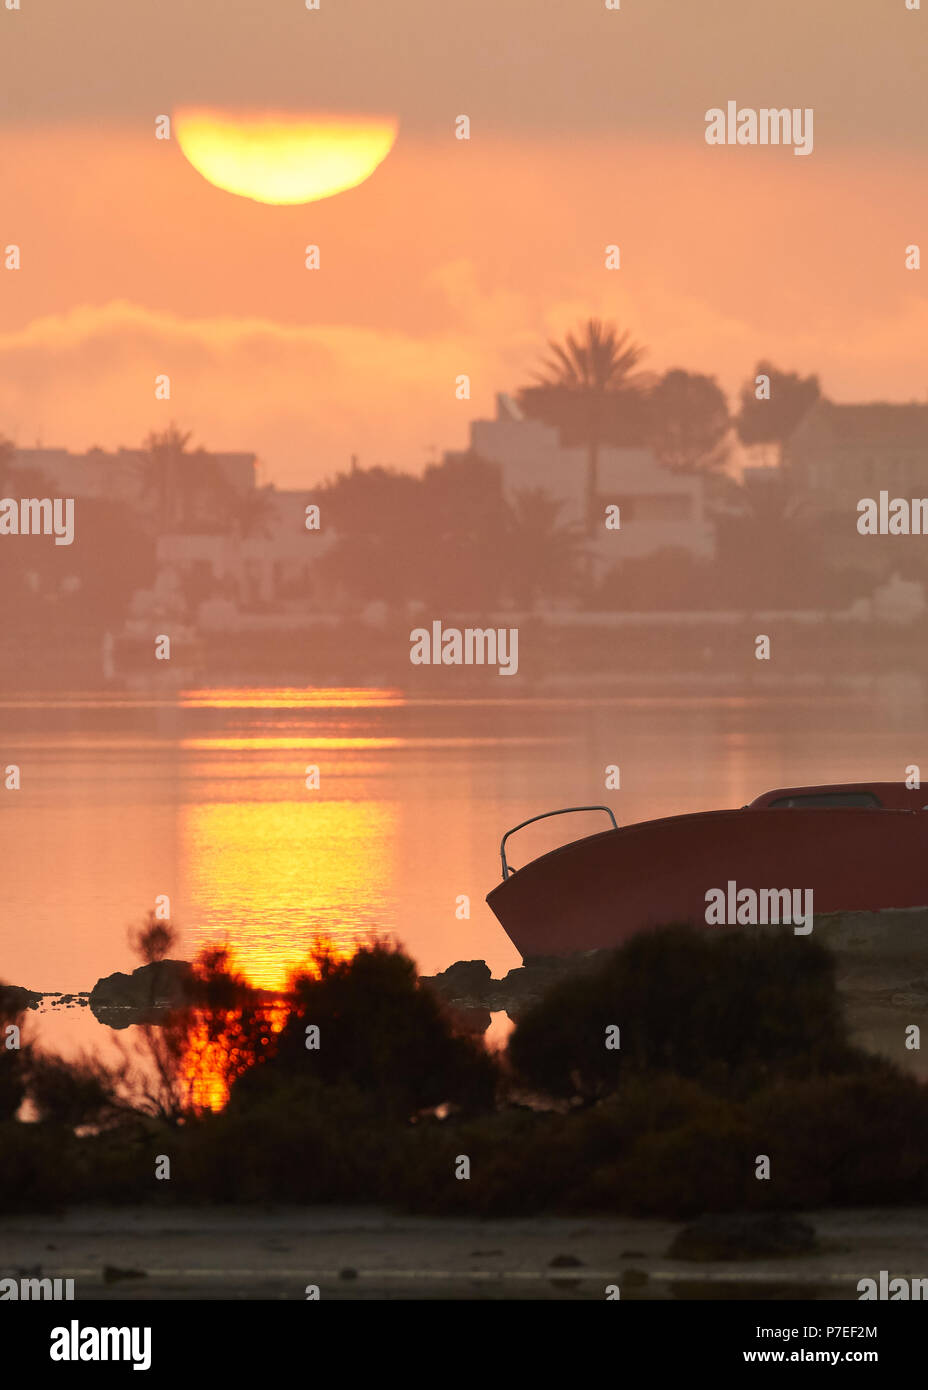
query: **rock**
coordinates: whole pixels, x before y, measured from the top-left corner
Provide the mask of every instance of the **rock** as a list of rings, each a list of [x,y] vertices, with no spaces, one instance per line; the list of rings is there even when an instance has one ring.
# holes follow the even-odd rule
[[[494,980],[485,961],[458,961],[437,976],[421,978],[444,999],[461,1007],[505,1011],[514,1019],[542,998],[549,988],[558,980],[595,969],[608,951],[595,950],[556,956],[526,957],[522,966],[512,969],[502,980]]]
[[[514,1021],[543,998],[550,988],[560,980],[590,973],[600,966],[608,951],[595,950],[559,956],[526,957],[522,967],[514,968],[499,982],[494,981],[488,1004],[491,1009],[505,1010]]]
[[[557,981],[596,969],[608,951],[575,951],[568,955],[544,956],[527,956],[522,964],[509,972],[502,980],[493,980],[485,960],[457,960],[439,974],[421,977],[422,983],[427,984],[449,1004],[454,1004],[459,1009],[488,1009],[493,1012],[506,1012],[513,1022],[541,999]]]
[[[90,1008],[99,1021],[115,1027],[127,1027],[130,1023],[154,1021],[163,1013],[190,1004],[195,997],[195,977],[191,964],[185,961],[163,960],[143,965],[129,975],[118,972],[98,980],[89,997]]]
[[[17,1014],[27,1009],[37,1010],[43,998],[42,992],[35,992],[23,987],[0,983],[0,1017]]]
[[[103,1268],[103,1277],[104,1283],[109,1284],[125,1279],[131,1279],[147,1277],[146,1271],[132,1268],[123,1268],[113,1265],[105,1264]]]
[[[489,968],[483,960],[457,961],[435,977],[426,977],[426,982],[446,1000],[483,1000],[492,983],[492,977]]]
[[[787,1256],[811,1253],[817,1248],[815,1230],[809,1223],[794,1216],[778,1213],[730,1213],[704,1215],[683,1228],[675,1237],[667,1253],[670,1258],[694,1261],[717,1261],[759,1259],[771,1256]]]

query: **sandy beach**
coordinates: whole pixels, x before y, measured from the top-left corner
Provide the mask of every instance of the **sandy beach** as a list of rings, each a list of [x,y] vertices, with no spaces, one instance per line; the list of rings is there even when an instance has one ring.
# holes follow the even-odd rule
[[[0,1219],[0,1272],[74,1278],[76,1300],[304,1300],[307,1285],[315,1284],[325,1299],[604,1299],[607,1286],[617,1284],[624,1299],[761,1299],[857,1300],[857,1280],[888,1270],[891,1276],[924,1277],[928,1239],[928,1209],[868,1209],[803,1213],[816,1229],[821,1250],[805,1256],[736,1262],[690,1263],[665,1257],[680,1224],[656,1220],[543,1217],[513,1220],[437,1219],[346,1207],[310,1209],[285,1208],[236,1211],[220,1208],[150,1210],[108,1208]]]

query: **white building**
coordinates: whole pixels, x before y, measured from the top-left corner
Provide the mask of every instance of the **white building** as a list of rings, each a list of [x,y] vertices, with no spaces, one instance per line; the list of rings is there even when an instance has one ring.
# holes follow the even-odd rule
[[[80,454],[61,448],[18,448],[12,461],[13,468],[37,472],[55,495],[123,502],[144,512],[151,509],[146,493],[146,460],[143,450],[122,448],[112,452],[95,448]],[[194,476],[201,472],[205,462],[217,467],[221,477],[239,496],[246,496],[255,486],[256,455],[249,452],[211,451],[205,454],[195,450],[184,458],[184,467]]]
[[[596,567],[601,572],[624,559],[651,555],[666,549],[683,550],[697,557],[711,557],[714,552],[714,528],[707,518],[704,480],[698,475],[674,473],[660,466],[649,448],[604,446],[599,449],[597,490],[603,523],[602,535],[593,542]],[[522,491],[540,488],[562,502],[561,520],[585,526],[588,451],[585,446],[563,447],[557,428],[524,417],[515,401],[498,393],[496,419],[472,421],[470,428],[470,450],[501,467],[504,494],[510,498]],[[620,529],[606,530],[605,510],[610,504],[619,506]]]
[[[928,495],[928,404],[882,402],[841,404],[821,399],[804,415],[785,445],[784,468],[794,495],[808,514],[838,513],[853,518],[856,529],[857,503],[862,497],[875,497],[881,489],[909,498]]]
[[[255,605],[271,605],[289,597],[310,597],[316,589],[314,567],[319,558],[330,549],[335,537],[332,530],[306,530],[306,508],[315,500],[311,492],[275,489],[259,495],[264,501],[251,534],[240,530],[223,533],[168,533],[157,538],[156,554],[159,582],[172,575],[182,583],[192,581],[204,594],[220,593],[226,601],[243,608]]]

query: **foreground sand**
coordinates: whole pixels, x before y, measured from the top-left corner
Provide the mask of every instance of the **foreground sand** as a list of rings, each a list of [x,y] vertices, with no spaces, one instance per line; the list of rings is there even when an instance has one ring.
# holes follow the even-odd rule
[[[928,1209],[873,1209],[803,1213],[816,1228],[823,1250],[806,1256],[755,1261],[696,1264],[667,1259],[665,1253],[680,1224],[654,1220],[543,1217],[486,1220],[413,1217],[360,1208],[164,1209],[114,1208],[74,1210],[60,1216],[30,1215],[0,1217],[0,1275],[22,1273],[75,1278],[75,1299],[304,1299],[306,1284],[318,1284],[322,1298],[430,1298],[603,1299],[608,1284],[619,1284],[622,1298],[857,1299],[857,1280],[887,1270],[891,1277],[928,1277]]]

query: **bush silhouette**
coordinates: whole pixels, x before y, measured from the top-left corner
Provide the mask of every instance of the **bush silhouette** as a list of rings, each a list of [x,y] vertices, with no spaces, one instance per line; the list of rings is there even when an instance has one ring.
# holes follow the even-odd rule
[[[28,1093],[40,1121],[70,1127],[99,1124],[112,1117],[114,1109],[113,1077],[111,1072],[95,1060],[84,1058],[67,1060],[55,1055],[39,1053],[33,1055],[28,1066]]]
[[[439,1000],[418,982],[415,963],[401,951],[379,943],[361,948],[347,961],[322,950],[313,958],[317,974],[300,974],[291,983],[288,1018],[264,1064],[246,1073],[233,1088],[233,1103],[244,1106],[271,1084],[279,1081],[350,1085],[373,1098],[379,1111],[406,1120],[418,1111],[448,1103],[473,1112],[493,1107],[498,1079],[497,1064],[478,1039],[457,1035]],[[313,1024],[320,1029],[320,1048],[306,1048],[306,1029]]]
[[[270,1079],[266,1072],[264,1086],[255,1089],[244,1109],[234,1100],[222,1112],[202,1117],[180,1133],[183,1156],[178,1194],[222,1201],[371,1202],[396,1200],[401,1164],[399,1156],[404,1128],[380,1114],[369,1098],[350,1085],[329,1086],[307,1077]]]
[[[21,1002],[13,991],[0,980],[0,1122],[14,1118],[26,1094],[26,1076],[31,1050],[28,1045],[13,1049],[7,1045],[7,1027],[11,1025],[21,1029],[24,1012]]]
[[[724,932],[714,935],[687,927],[667,927],[638,934],[609,956],[597,972],[560,982],[520,1020],[509,1042],[508,1055],[514,1070],[525,1082],[555,1097],[578,1096],[588,1102],[614,1091],[623,1076],[636,1072],[670,1072],[695,1079],[722,1094],[746,1094],[774,1077],[845,1071],[861,1065],[861,1055],[850,1047],[835,985],[832,956],[817,941],[788,934]],[[620,1027],[620,1050],[606,1049],[606,1029],[612,1025]]]
[[[149,910],[144,923],[138,928],[129,927],[128,936],[129,944],[135,954],[139,956],[144,963],[149,964],[165,959],[178,941],[178,933],[172,922],[157,918],[153,910]]]
[[[928,1086],[848,1045],[828,953],[815,941],[782,933],[704,933],[668,927],[630,940],[593,974],[559,984],[519,1023],[510,1043],[511,1079],[478,1040],[461,1035],[404,952],[381,945],[364,947],[348,961],[321,950],[278,1000],[253,990],[219,949],[200,953],[190,1005],[139,1031],[148,1041],[145,1072],[47,1056],[34,1047],[0,1053],[0,1210],[27,1210],[78,1202],[378,1202],[411,1211],[482,1216],[599,1212],[685,1217],[699,1212],[928,1201]],[[214,1112],[190,1094],[197,1070],[230,1086],[225,1107]],[[168,1145],[176,1160],[171,1184],[151,1184],[152,1159]],[[560,1102],[537,1110],[511,1101],[526,1084]],[[755,1159],[762,1152],[771,1158],[773,1182],[755,1181]],[[21,1007],[21,996],[0,992],[0,1022]],[[40,1123],[13,1119],[25,1089]],[[621,1028],[621,1050],[604,1047],[608,1025]],[[454,1178],[459,1155],[471,1159],[470,1181]],[[305,1048],[307,1026],[320,1029],[320,1049]]]
[[[59,1136],[53,1144],[42,1126],[14,1121],[0,1122],[0,1212],[16,1213],[22,1211],[56,1209],[83,1196],[83,1184],[75,1168],[75,1153],[79,1142],[71,1136]]]
[[[928,1199],[928,1086],[878,1059],[859,1075],[810,1079],[769,1088],[748,1099],[743,1111],[760,1150],[769,1154],[776,1167],[777,1187],[791,1193],[794,1203],[844,1205],[922,1202]],[[771,1189],[774,1183],[756,1183],[756,1188]]]
[[[755,1180],[749,1131],[734,1106],[722,1118],[696,1119],[678,1129],[642,1134],[632,1148],[615,1165],[605,1166],[592,1175],[582,1203],[592,1209],[618,1209],[634,1215],[661,1215],[682,1218],[708,1211],[744,1208],[755,1194],[750,1189],[767,1186]]]

